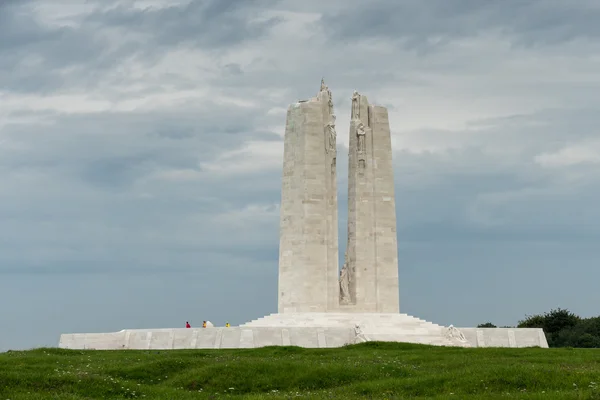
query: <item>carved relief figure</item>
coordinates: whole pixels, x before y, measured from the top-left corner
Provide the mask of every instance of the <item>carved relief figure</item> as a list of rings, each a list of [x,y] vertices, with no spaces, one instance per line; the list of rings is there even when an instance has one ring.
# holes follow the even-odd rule
[[[462,332],[458,329],[452,325],[451,325],[446,329],[445,334],[445,336],[450,339],[456,339],[460,342],[467,342],[467,340]]]
[[[354,90],[352,97],[352,104],[351,119],[359,119],[360,117],[360,96],[358,92]]]
[[[366,163],[364,159],[360,159],[358,164],[359,168],[359,172],[361,175],[364,174],[364,170],[366,167]]]
[[[321,82],[320,92],[327,92],[328,96],[328,104],[329,114],[332,115],[333,113],[333,103],[332,96],[331,92],[328,87],[325,83],[323,78]]]
[[[360,325],[356,324],[355,325],[354,329],[355,337],[354,342],[355,344],[367,342],[368,340],[366,336],[364,334]]]
[[[364,124],[361,122],[359,122],[356,129],[357,139],[357,150],[359,153],[363,153],[366,151],[365,142],[365,138],[366,134]]]
[[[332,152],[336,150],[336,136],[337,138],[335,127],[336,116],[332,113],[330,121],[327,126],[328,141],[328,145],[326,148],[326,152],[332,151]]]
[[[350,293],[349,289],[350,283],[350,278],[347,261],[345,262],[343,267],[340,273],[339,283],[340,287],[340,304],[349,304],[351,300],[350,297]]]
[[[324,81],[324,78],[322,78],[320,89],[321,93],[323,91],[328,91],[328,88]]]

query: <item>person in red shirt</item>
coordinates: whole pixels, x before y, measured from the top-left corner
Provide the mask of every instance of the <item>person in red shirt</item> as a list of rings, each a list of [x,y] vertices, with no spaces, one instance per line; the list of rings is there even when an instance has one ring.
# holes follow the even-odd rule
[[[186,328],[191,328],[191,326],[187,320],[186,323]]]

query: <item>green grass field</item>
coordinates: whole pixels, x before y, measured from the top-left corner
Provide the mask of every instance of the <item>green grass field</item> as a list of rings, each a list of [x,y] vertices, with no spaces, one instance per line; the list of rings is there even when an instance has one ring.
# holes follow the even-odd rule
[[[372,342],[338,349],[305,349],[293,347],[272,347],[252,350],[84,351],[53,349],[39,349],[28,351],[13,351],[0,354],[0,400],[39,399],[110,399],[133,398],[160,399],[224,398],[257,399],[295,398],[328,399],[370,398],[374,399],[433,398],[466,399],[510,398],[541,399],[567,398],[600,399],[600,349],[468,349],[435,347],[395,343]]]

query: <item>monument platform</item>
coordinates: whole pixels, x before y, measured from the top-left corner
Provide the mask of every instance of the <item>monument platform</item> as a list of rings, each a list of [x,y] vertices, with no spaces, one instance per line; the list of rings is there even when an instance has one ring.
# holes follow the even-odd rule
[[[394,313],[354,313],[328,312],[326,313],[292,313],[272,314],[242,325],[243,328],[252,327],[279,327],[291,329],[304,328],[345,328],[354,330],[354,338],[353,343],[357,343],[369,341],[381,341],[404,342],[448,346],[470,347],[466,339],[452,336],[447,328],[406,314]]]
[[[458,328],[441,326],[406,314],[384,313],[329,313],[295,313],[273,314],[257,319],[236,327],[220,327],[187,329],[183,328],[169,329],[149,329],[123,330],[118,332],[102,333],[62,334],[59,343],[59,348],[107,350],[130,349],[151,349],[156,350],[179,349],[203,349],[256,348],[268,346],[296,346],[308,348],[330,348],[370,341],[402,342],[443,346],[468,347],[549,347],[542,329],[536,328]]]
[[[303,328],[351,328],[355,331],[353,343],[372,341],[403,342],[443,346],[476,347],[548,347],[546,338],[541,328],[464,328],[446,327],[403,313],[364,313],[329,312],[325,313],[274,313],[239,326],[243,328],[253,327],[279,327],[292,329]]]
[[[316,328],[312,327],[302,328],[260,327],[214,327],[210,328],[140,329],[106,333],[61,334],[59,348],[72,349],[115,350],[160,350],[183,349],[217,349],[256,348],[268,346],[296,346],[308,348],[318,348],[339,347],[354,342],[354,330],[349,328]]]

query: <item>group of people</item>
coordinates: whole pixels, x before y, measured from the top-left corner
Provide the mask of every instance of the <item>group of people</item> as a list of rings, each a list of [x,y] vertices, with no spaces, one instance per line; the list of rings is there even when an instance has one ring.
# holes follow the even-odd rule
[[[207,321],[205,320],[202,325],[203,328],[207,328]],[[191,328],[189,321],[186,321],[186,328]],[[226,322],[225,327],[227,328],[231,327],[230,326],[229,322]],[[212,324],[209,325],[212,326]]]

